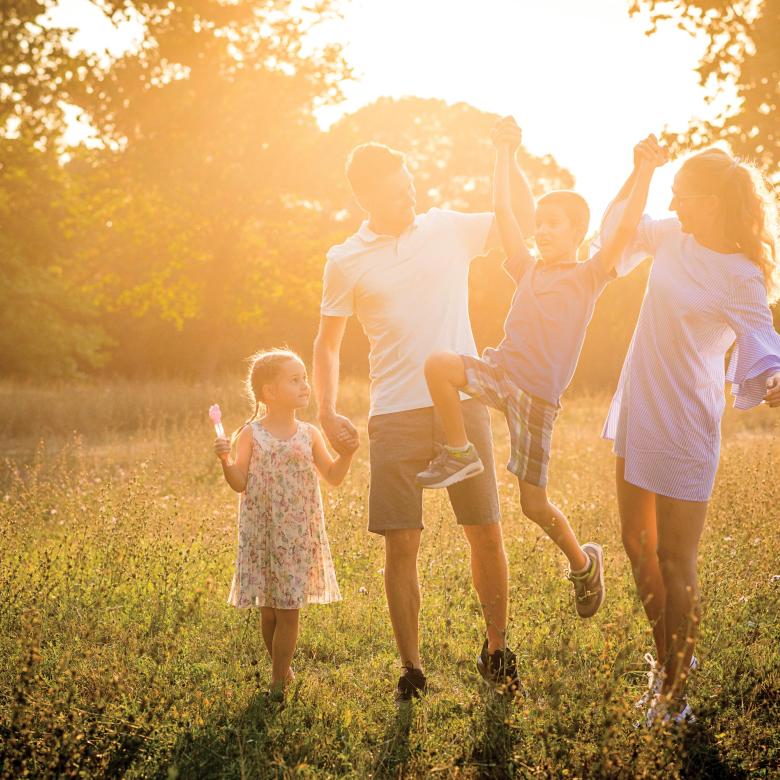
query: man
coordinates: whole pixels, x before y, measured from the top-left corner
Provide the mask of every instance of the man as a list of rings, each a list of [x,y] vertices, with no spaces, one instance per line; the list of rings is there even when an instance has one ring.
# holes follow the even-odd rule
[[[320,325],[314,348],[314,387],[322,428],[336,451],[354,446],[357,433],[351,422],[336,412],[340,348],[348,316],[358,316],[369,340],[370,387],[369,450],[371,474],[368,528],[385,537],[385,587],[391,622],[403,669],[394,698],[401,703],[425,692],[426,681],[419,653],[419,590],[417,560],[422,528],[422,490],[415,482],[416,474],[426,466],[444,436],[434,414],[423,371],[425,359],[433,352],[447,350],[477,356],[468,313],[468,276],[471,259],[499,242],[492,212],[470,214],[434,209],[417,216],[414,185],[402,154],[378,143],[370,143],[355,147],[348,159],[346,172],[357,201],[369,217],[352,237],[329,250],[325,271]],[[479,672],[492,683],[517,686],[515,655],[506,647],[507,603],[507,566],[502,537],[488,412],[477,400],[462,401],[467,431],[485,467],[484,473],[449,488],[450,502],[470,544],[472,575],[486,622],[487,636],[478,660]],[[528,184],[515,163],[511,176],[514,211],[527,236],[534,231],[534,203]],[[513,119],[508,116],[497,125],[493,136],[511,144],[513,161],[522,134]]]

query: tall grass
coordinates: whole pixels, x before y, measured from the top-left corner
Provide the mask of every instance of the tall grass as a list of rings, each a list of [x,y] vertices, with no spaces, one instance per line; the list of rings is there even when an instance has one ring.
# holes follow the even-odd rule
[[[346,383],[341,404],[361,426],[364,445],[343,487],[324,491],[330,540],[344,601],[305,610],[295,665],[297,678],[285,709],[271,707],[262,695],[271,675],[255,614],[225,606],[234,557],[236,504],[210,451],[212,432],[204,410],[220,401],[229,427],[237,426],[248,412],[234,378],[222,383],[120,382],[104,385],[0,386],[0,452],[5,458],[0,483],[0,777],[75,777],[544,777],[773,776],[780,764],[780,484],[780,416],[767,409],[726,416],[721,470],[702,543],[700,566],[705,615],[691,697],[700,721],[682,732],[635,732],[633,703],[645,686],[642,654],[652,648],[619,539],[609,447],[597,437],[608,399],[583,397],[568,402],[555,432],[551,495],[570,515],[580,538],[602,541],[606,552],[608,597],[601,613],[589,622],[576,619],[561,556],[520,513],[518,495],[506,471],[507,437],[498,417],[493,424],[511,577],[511,644],[517,652],[527,696],[508,703],[481,687],[473,664],[483,630],[468,571],[468,550],[442,495],[426,495],[426,528],[419,564],[422,592],[422,650],[432,691],[411,710],[396,710],[390,700],[398,670],[382,585],[383,543],[365,531],[368,482],[364,384]]]

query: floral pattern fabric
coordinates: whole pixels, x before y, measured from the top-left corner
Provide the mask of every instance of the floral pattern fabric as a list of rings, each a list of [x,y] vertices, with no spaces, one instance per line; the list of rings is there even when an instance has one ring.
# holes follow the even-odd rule
[[[297,609],[308,603],[326,603],[341,600],[325,528],[322,500],[312,452],[312,430],[310,424],[298,422],[296,431],[290,439],[280,440],[270,434],[257,420],[251,424],[253,439],[246,489],[240,496],[236,569],[228,599],[230,605],[240,608],[262,606],[283,609]]]

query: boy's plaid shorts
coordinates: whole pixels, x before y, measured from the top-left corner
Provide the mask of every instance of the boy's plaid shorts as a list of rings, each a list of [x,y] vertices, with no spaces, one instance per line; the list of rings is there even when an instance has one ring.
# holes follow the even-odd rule
[[[521,480],[540,487],[546,487],[553,426],[559,410],[557,406],[529,394],[516,386],[501,367],[484,358],[461,355],[468,383],[461,389],[467,394],[504,414],[509,426],[511,455],[506,468]]]

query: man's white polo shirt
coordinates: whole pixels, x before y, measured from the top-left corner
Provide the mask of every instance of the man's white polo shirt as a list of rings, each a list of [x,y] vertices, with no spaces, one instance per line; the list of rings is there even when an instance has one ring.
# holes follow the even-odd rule
[[[325,266],[321,314],[327,316],[357,316],[369,340],[370,390],[370,415],[376,415],[432,406],[423,371],[424,362],[431,353],[444,350],[470,355],[477,355],[468,313],[468,274],[471,260],[483,252],[493,220],[493,213],[465,213],[436,209],[417,216],[412,225],[399,237],[375,234],[365,221],[358,231],[343,243],[329,249]]]

